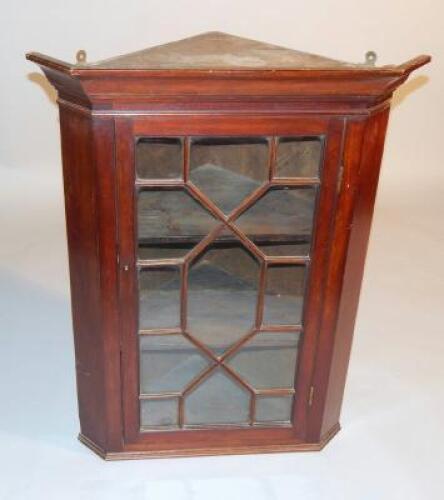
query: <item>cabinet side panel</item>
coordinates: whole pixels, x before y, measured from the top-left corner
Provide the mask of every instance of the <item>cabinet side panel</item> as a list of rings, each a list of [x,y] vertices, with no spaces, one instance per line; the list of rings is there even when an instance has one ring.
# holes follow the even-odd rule
[[[103,347],[100,326],[100,274],[98,254],[98,233],[96,207],[94,155],[92,145],[92,130],[90,117],[60,107],[60,117],[67,231],[70,273],[72,312],[74,333],[79,414],[82,434],[101,447],[105,447],[106,440]]]
[[[120,451],[122,446],[122,414],[120,368],[120,341],[117,272],[118,272],[117,235],[118,229],[116,209],[116,183],[114,117],[93,117],[92,122],[96,192],[97,222],[99,241],[99,250],[101,293],[101,328],[103,343],[104,377],[106,404],[106,435],[106,451]]]
[[[348,224],[342,239],[345,245],[343,253],[346,257],[343,270],[342,286],[338,291],[340,299],[334,332],[333,347],[321,430],[321,436],[326,435],[332,427],[338,423],[340,414],[357,310],[372,219],[387,126],[389,114],[388,107],[368,119],[364,130],[359,130],[361,126],[358,122],[354,126],[356,130],[351,129],[344,153],[344,161],[349,162],[351,168],[358,168],[358,175],[355,183],[352,210],[347,216],[347,207],[344,205],[344,214],[339,206],[337,217],[339,227],[343,216]],[[347,189],[348,180],[344,178],[342,191]],[[361,149],[359,145],[363,131],[364,135]],[[353,181],[349,184],[353,190]],[[359,165],[355,164],[359,159]]]

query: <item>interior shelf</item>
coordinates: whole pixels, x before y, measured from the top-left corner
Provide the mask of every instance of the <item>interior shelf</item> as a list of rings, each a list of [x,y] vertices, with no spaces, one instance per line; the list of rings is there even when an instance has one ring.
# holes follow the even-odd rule
[[[214,227],[220,222],[187,194],[182,191],[159,191],[150,189],[140,191],[138,203],[138,231],[139,243],[143,245],[173,245],[177,243],[198,243]],[[311,234],[314,205],[314,188],[287,189],[270,190],[233,222],[255,242],[300,242],[307,241]],[[204,170],[206,174],[223,171],[224,178],[229,178],[230,189],[225,189],[216,193],[224,205],[236,206],[261,183],[216,166],[202,166],[195,170]],[[210,191],[210,185],[206,188],[205,179],[210,179],[212,189],[225,183],[214,182],[213,176],[199,176],[202,192]],[[218,238],[217,243],[227,243],[237,241],[231,233]]]

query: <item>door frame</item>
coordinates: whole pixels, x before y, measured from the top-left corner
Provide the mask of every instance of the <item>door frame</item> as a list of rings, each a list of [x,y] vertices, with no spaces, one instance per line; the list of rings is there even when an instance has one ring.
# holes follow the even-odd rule
[[[243,449],[282,449],[310,442],[307,432],[311,417],[310,407],[313,401],[313,382],[316,354],[323,347],[318,344],[320,326],[325,312],[323,308],[326,276],[328,267],[341,167],[345,121],[342,117],[328,116],[286,115],[185,115],[181,114],[173,115],[160,114],[147,116],[115,117],[116,164],[118,189],[117,199],[119,273],[119,295],[123,420],[123,437],[125,450],[170,454],[201,453],[203,449],[214,453]],[[135,138],[140,135],[163,136],[242,136],[325,135],[324,156],[314,226],[311,261],[304,304],[304,329],[299,349],[293,415],[293,427],[232,428],[139,432],[139,363],[137,303],[138,299],[137,280],[135,219],[136,215],[135,196],[135,171],[134,150]]]

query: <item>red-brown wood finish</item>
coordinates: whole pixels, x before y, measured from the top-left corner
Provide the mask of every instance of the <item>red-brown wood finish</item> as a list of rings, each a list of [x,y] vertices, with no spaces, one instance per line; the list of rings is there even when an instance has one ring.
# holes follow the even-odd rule
[[[349,173],[345,169],[341,195],[343,199],[337,212],[335,229],[337,241],[333,246],[334,250],[332,257],[332,275],[335,271],[338,275],[331,277],[336,284],[336,290],[332,290],[333,313],[331,319],[334,324],[334,338],[330,340],[329,354],[330,364],[329,371],[324,370],[325,378],[321,385],[325,392],[322,416],[321,436],[327,434],[332,425],[338,422],[342,400],[362,279],[380,167],[389,112],[387,107],[364,122],[351,122],[350,126],[356,129],[350,133],[345,152],[344,163],[349,169]]]
[[[412,71],[430,60],[426,55],[399,66],[360,69],[248,70],[138,70],[81,68],[38,54],[30,54],[27,58],[39,64],[59,94],[60,117],[79,408],[82,442],[106,459],[241,453],[320,450],[339,429],[339,418],[350,351],[392,92]],[[137,307],[135,244],[135,201],[134,136],[143,135],[274,135],[323,134],[326,141],[304,315],[304,332],[296,377],[296,395],[292,427],[232,428],[141,433],[139,429]]]
[[[71,293],[73,322],[75,338],[76,366],[81,432],[105,449],[117,449],[121,446],[120,377],[120,354],[117,324],[118,311],[117,302],[115,218],[114,174],[113,147],[114,127],[113,120],[93,119],[68,109],[61,108],[60,115],[68,244],[71,276]]]

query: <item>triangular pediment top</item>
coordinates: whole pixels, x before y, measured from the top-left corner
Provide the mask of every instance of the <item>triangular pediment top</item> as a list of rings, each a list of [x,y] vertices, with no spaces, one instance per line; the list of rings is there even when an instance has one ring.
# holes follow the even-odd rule
[[[235,69],[343,69],[364,68],[365,64],[355,64],[343,62],[325,57],[220,32],[207,32],[195,36],[97,62],[78,65],[79,68],[103,69],[158,70],[191,69],[222,69],[226,70]]]
[[[353,64],[219,32],[208,32],[196,36],[93,63],[78,62],[73,64],[36,52],[27,53],[26,57],[40,66],[63,100],[89,105],[93,102],[107,103],[131,100],[147,102],[151,99],[189,99],[229,100],[235,97],[245,102],[251,99],[275,100],[280,98],[305,99],[312,97],[318,100],[325,97],[328,101],[360,98],[351,105],[365,108],[391,96],[394,90],[405,81],[411,72],[429,62],[431,56],[421,55],[402,64],[376,67],[369,64]]]

